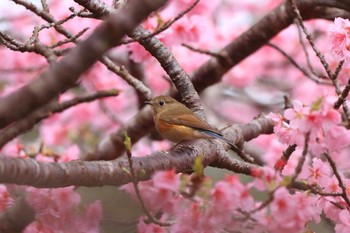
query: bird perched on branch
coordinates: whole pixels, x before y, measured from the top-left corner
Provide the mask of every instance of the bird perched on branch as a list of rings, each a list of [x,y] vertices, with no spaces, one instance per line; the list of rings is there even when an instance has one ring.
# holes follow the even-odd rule
[[[165,138],[173,142],[177,143],[183,141],[197,139],[212,139],[216,138],[221,140],[232,146],[233,148],[238,150],[237,146],[224,137],[221,133],[212,127],[206,122],[197,117],[194,112],[173,98],[168,96],[157,96],[144,103],[151,105],[152,108],[155,125],[160,134]]]

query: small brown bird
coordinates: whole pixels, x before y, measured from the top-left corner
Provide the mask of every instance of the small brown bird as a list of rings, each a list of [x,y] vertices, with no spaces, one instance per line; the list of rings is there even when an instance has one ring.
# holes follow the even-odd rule
[[[195,115],[193,111],[188,108],[184,105],[172,98],[168,96],[159,96],[153,98],[149,101],[144,102],[152,106],[152,108],[155,125],[160,134],[165,138],[173,142],[177,143],[183,141],[197,139],[212,139],[216,138],[224,141],[233,147],[237,149],[235,145],[225,138],[224,138],[220,132],[212,128],[207,122],[203,121]]]

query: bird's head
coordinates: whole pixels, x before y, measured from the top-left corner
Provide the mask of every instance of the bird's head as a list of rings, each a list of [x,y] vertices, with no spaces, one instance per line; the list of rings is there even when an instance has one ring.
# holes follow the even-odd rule
[[[154,114],[160,113],[161,112],[172,107],[173,106],[180,103],[173,98],[168,96],[157,96],[148,101],[145,101],[145,103],[150,105],[152,108]]]

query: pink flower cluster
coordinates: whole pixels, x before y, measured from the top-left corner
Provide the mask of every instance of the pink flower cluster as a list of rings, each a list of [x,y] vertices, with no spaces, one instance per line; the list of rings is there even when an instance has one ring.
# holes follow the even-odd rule
[[[336,225],[335,229],[337,233],[344,233],[350,231],[350,213],[346,203],[342,197],[338,196],[326,196],[322,197],[319,197],[316,203],[318,207],[322,209],[326,217],[332,220]],[[301,177],[311,184],[318,185],[322,187],[322,191],[330,193],[341,193],[342,191],[339,185],[338,179],[336,177],[331,171],[329,164],[317,158],[313,158],[311,165],[308,165]],[[342,177],[342,179],[347,188],[346,189],[346,195],[349,196],[350,194],[350,179]]]
[[[13,200],[14,201],[6,186],[4,185],[0,185],[0,213],[4,211],[13,204]]]
[[[25,188],[26,200],[29,205],[35,212],[35,220],[25,229],[24,233],[51,233],[56,232],[79,233],[94,233],[99,232],[99,227],[102,216],[102,207],[99,201],[89,204],[82,204],[80,194],[76,192],[74,186],[70,187],[53,189],[38,189],[30,187]],[[38,161],[45,162],[68,162],[79,158],[79,148],[75,145],[68,147],[66,151],[57,154],[49,148],[44,146],[41,152],[37,153],[37,149],[29,147],[27,148],[16,142],[5,148],[4,152],[7,156],[18,157],[27,157],[31,153]],[[0,212],[4,211],[14,203],[14,199],[5,185],[0,185]]]
[[[333,109],[331,105],[327,100],[327,98],[320,98],[309,106],[305,106],[299,101],[295,101],[292,108],[287,109],[284,113],[284,117],[274,114],[270,114],[272,121],[273,119],[276,123],[274,130],[276,134],[282,142],[290,145],[295,144],[299,146],[304,146],[305,135],[309,133],[309,146],[311,151],[314,155],[318,156],[326,152],[339,152],[346,147],[350,145],[350,131],[341,125],[341,117],[339,112]]]
[[[320,220],[321,209],[317,205],[317,198],[306,193],[298,192],[292,195],[290,193],[285,187],[281,187],[276,190],[273,195],[273,201],[269,204],[268,211],[266,209],[265,215],[260,219],[257,220],[266,228],[267,232],[283,232],[287,233],[302,232],[305,230],[305,224],[310,221],[313,221],[319,224]]]
[[[260,178],[261,182],[254,182],[246,184],[242,184],[237,176],[228,175],[224,180],[217,182],[214,186],[208,178],[193,197],[187,198],[178,194],[180,192],[185,193],[190,185],[190,180],[188,175],[176,175],[174,171],[164,171],[156,173],[151,181],[138,183],[143,199],[151,213],[157,213],[159,210],[162,214],[160,221],[170,223],[172,227],[162,227],[154,223],[147,223],[146,217],[141,217],[138,226],[138,230],[143,233],[154,232],[191,232],[212,233],[225,231],[264,232],[302,232],[305,228],[305,224],[310,221],[320,222],[321,207],[317,205],[317,197],[308,193],[298,192],[294,194],[289,193],[285,187],[278,187],[280,180],[279,175],[275,173],[271,170],[267,168],[265,177]],[[273,194],[272,201],[264,208],[258,209],[262,204],[261,202],[254,200],[250,190],[254,187],[262,191],[271,186],[274,182],[276,190]],[[134,195],[133,187],[127,185],[123,188]]]
[[[339,18],[335,18],[334,23],[329,29],[329,37],[331,46],[330,50],[337,58],[341,60],[345,60],[345,66],[349,67],[350,63],[350,23],[349,19],[345,19],[341,18],[337,17]]]
[[[27,202],[35,212],[35,221],[28,226],[24,232],[29,233],[38,232],[45,233],[58,232],[94,233],[99,232],[99,225],[102,215],[102,208],[99,201],[88,205],[82,205],[80,195],[74,191],[74,187],[65,187],[67,188],[47,189],[43,189],[27,188],[28,193],[27,196]]]
[[[239,210],[246,211],[253,209],[254,202],[247,187],[240,183],[239,179],[235,176],[229,176],[223,181],[218,182],[214,187],[210,189],[204,185],[203,189],[199,190],[196,196],[192,198],[185,198],[185,195],[180,195],[179,192],[184,193],[189,191],[191,181],[187,175],[180,176],[173,170],[168,171],[162,171],[155,174],[151,181],[138,183],[142,196],[142,198],[146,205],[153,214],[161,210],[163,214],[160,220],[166,222],[171,221],[172,225],[169,229],[163,228],[155,224],[146,224],[142,216],[138,225],[139,232],[218,232],[224,229],[237,230],[243,227],[248,227],[248,223],[242,223],[239,219],[245,217]],[[133,187],[129,184],[122,188],[135,196]],[[207,180],[204,182],[210,185],[211,181]]]

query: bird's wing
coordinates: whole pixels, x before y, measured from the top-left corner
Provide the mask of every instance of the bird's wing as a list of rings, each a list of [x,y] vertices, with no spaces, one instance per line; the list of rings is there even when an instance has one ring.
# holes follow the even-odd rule
[[[207,123],[199,119],[199,118],[192,114],[185,114],[181,115],[177,115],[173,117],[170,117],[165,121],[170,124],[181,125],[193,128],[200,130],[209,131],[219,135],[223,135],[221,133],[214,129]]]

